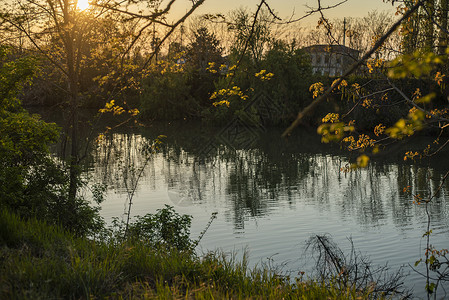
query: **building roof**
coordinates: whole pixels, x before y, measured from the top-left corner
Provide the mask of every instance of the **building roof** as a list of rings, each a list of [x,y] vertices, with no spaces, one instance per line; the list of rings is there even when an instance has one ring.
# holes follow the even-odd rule
[[[326,52],[330,53],[349,54],[356,55],[360,52],[358,50],[350,48],[346,46],[342,45],[314,45],[302,48],[304,50],[311,53],[314,52]]]

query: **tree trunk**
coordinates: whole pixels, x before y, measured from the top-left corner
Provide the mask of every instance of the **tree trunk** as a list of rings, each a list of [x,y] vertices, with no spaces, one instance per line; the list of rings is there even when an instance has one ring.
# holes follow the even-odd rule
[[[429,0],[431,1],[427,1],[427,2],[423,8],[424,12],[424,36],[424,46],[427,51],[433,51],[434,49],[435,35],[434,37],[435,32],[434,27],[434,20],[436,19],[435,10],[435,0]]]
[[[69,0],[64,0],[64,5],[63,10],[65,27],[63,35],[64,44],[66,52],[67,74],[68,88],[71,120],[70,125],[71,147],[69,165],[70,178],[69,187],[69,195],[68,195],[70,203],[74,204],[77,192],[79,179],[79,169],[78,165],[79,161],[78,144],[78,79],[76,67],[76,55],[75,51],[76,25],[73,19],[73,13],[70,9],[70,4]]]
[[[71,131],[70,133],[71,139],[71,148],[70,157],[69,164],[70,162],[69,170],[70,174],[69,193],[69,201],[74,202],[77,192],[79,177],[79,170],[78,165],[79,161],[78,148],[78,96],[77,81],[73,78],[69,78],[69,95],[71,115],[71,123],[70,127]]]
[[[407,30],[403,34],[403,38],[402,47],[404,53],[411,53],[417,49],[418,36],[420,29],[419,25],[420,21],[419,13],[416,12],[409,17],[409,18],[404,21],[403,28]],[[406,8],[410,9],[414,5],[414,1],[405,1]]]
[[[448,27],[448,18],[449,4],[449,0],[441,0],[440,3],[440,9],[439,22],[441,27],[439,31],[438,42],[438,52],[441,56],[445,54],[446,48],[448,45],[448,33],[447,35]]]

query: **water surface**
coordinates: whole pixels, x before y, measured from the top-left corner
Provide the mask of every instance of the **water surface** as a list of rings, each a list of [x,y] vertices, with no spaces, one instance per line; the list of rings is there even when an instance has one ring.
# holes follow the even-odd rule
[[[425,241],[422,237],[427,225],[424,206],[413,204],[413,193],[425,197],[436,191],[449,165],[446,152],[433,159],[433,164],[403,161],[404,150],[420,149],[433,140],[416,137],[411,144],[401,146],[393,151],[385,151],[366,168],[345,173],[340,170],[349,160],[351,155],[334,146],[321,144],[313,129],[305,128],[298,131],[286,141],[280,138],[281,129],[227,128],[204,128],[199,124],[182,123],[161,124],[139,129],[128,129],[108,135],[92,152],[88,173],[93,183],[107,184],[107,199],[102,206],[102,214],[108,222],[114,217],[123,217],[129,208],[128,194],[136,186],[131,209],[131,216],[153,213],[167,204],[173,206],[178,213],[193,215],[192,236],[196,238],[204,228],[213,212],[218,212],[218,216],[201,241],[198,251],[221,249],[227,252],[238,251],[237,258],[248,250],[252,266],[263,263],[279,266],[295,275],[302,271],[311,276],[314,270],[309,258],[304,257],[305,242],[313,235],[330,235],[348,254],[351,246],[350,237],[357,249],[370,257],[374,264],[388,264],[393,271],[404,265],[407,273],[406,286],[414,289],[416,297],[424,297],[424,279],[408,266],[422,257]],[[430,208],[433,229],[432,242],[437,248],[448,248],[449,237],[448,200],[449,183],[446,182]],[[143,155],[141,149],[160,134],[167,136],[160,150],[150,155]]]

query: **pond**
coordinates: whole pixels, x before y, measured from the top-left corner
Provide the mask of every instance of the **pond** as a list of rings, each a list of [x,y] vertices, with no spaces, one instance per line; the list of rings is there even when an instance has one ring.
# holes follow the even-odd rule
[[[197,247],[199,253],[220,249],[241,259],[244,252],[248,252],[250,267],[263,264],[278,267],[294,276],[304,272],[306,276],[313,276],[315,268],[310,257],[304,254],[307,240],[316,235],[326,235],[332,238],[346,254],[350,254],[352,240],[356,250],[368,256],[374,266],[387,264],[393,274],[403,266],[406,287],[412,289],[415,297],[425,298],[425,279],[411,268],[423,255],[426,242],[423,236],[427,229],[427,218],[424,205],[413,204],[415,193],[425,197],[436,191],[449,167],[448,152],[440,153],[432,159],[432,163],[404,161],[404,151],[424,149],[433,139],[418,136],[410,142],[384,150],[365,168],[344,173],[341,169],[348,163],[351,154],[340,149],[338,145],[322,144],[314,128],[300,128],[287,140],[280,139],[282,128],[253,128],[235,122],[219,127],[205,127],[200,124],[185,122],[167,122],[139,128],[123,128],[106,135],[88,155],[86,176],[92,184],[107,184],[106,200],[102,204],[102,215],[109,224],[114,217],[124,218],[129,208],[128,194],[135,189],[130,210],[132,216],[155,212],[166,205],[172,205],[178,213],[193,215],[191,234],[195,239],[205,228],[214,212],[219,213]],[[429,209],[432,222],[432,244],[438,249],[449,247],[449,182],[445,182]],[[160,135],[165,135],[160,149],[151,155],[144,155],[142,149]],[[424,272],[422,263],[416,270]]]
[[[102,214],[109,223],[113,217],[123,217],[129,207],[128,194],[135,187],[131,210],[131,216],[153,213],[167,204],[173,206],[177,212],[193,216],[192,237],[200,236],[214,211],[219,213],[202,239],[198,251],[202,252],[219,249],[229,253],[236,252],[239,259],[246,250],[249,254],[250,266],[265,264],[281,267],[295,276],[302,272],[313,277],[313,265],[304,254],[306,240],[315,235],[329,235],[348,255],[351,248],[350,238],[356,249],[369,256],[374,265],[387,265],[394,271],[404,266],[407,287],[412,289],[417,297],[424,297],[425,279],[409,267],[422,256],[425,243],[423,236],[427,225],[424,205],[413,204],[415,194],[426,196],[436,191],[449,165],[446,153],[440,153],[431,166],[403,160],[403,149],[386,150],[366,168],[345,173],[340,170],[349,160],[348,154],[336,146],[322,144],[312,128],[299,130],[286,141],[279,137],[283,129],[259,129],[237,124],[207,129],[199,124],[183,123],[161,124],[139,129],[128,129],[108,135],[93,151],[88,173],[92,183],[108,184],[106,200],[102,205]],[[447,182],[430,208],[432,219],[432,244],[439,248],[447,248],[449,240],[448,196],[449,186]],[[148,142],[154,140],[159,135],[167,135],[160,149],[151,155],[144,155],[141,151]],[[433,140],[418,137],[402,148],[408,150],[421,149]]]

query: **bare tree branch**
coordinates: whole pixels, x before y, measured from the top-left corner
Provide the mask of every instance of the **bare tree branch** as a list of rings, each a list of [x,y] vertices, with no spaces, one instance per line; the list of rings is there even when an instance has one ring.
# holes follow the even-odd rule
[[[298,22],[319,12],[321,13],[322,11],[332,9],[337,7],[343,4],[349,0],[343,0],[337,4],[331,5],[324,7],[321,4],[321,0],[317,0],[318,7],[316,8],[311,7],[309,6],[305,6],[309,9],[310,9],[306,14],[298,18],[294,19],[291,19],[288,21],[284,23],[287,24]]]
[[[203,4],[205,0],[197,0],[193,6],[191,7],[189,11],[185,13],[183,17],[182,17],[176,22],[172,25],[171,24],[170,29],[156,46],[155,49],[151,55],[145,62],[143,65],[142,69],[145,69],[154,57],[158,52],[163,44],[179,25],[183,23],[199,6]]]

